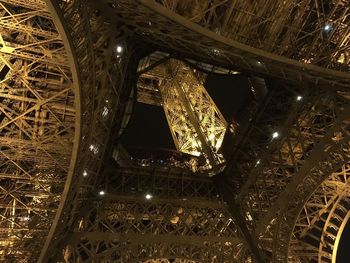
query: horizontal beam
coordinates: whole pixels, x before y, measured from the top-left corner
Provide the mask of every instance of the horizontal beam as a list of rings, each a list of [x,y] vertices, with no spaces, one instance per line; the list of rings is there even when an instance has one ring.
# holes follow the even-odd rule
[[[132,2],[124,0],[118,0],[110,1],[104,0],[105,5],[115,2],[116,9],[109,6],[110,11],[120,17],[124,23],[130,23],[139,35],[156,46],[160,46],[164,50],[176,52],[183,57],[188,57],[218,65],[237,68],[243,71],[255,73],[259,75],[270,76],[301,83],[307,82],[317,84],[350,87],[350,74],[346,72],[337,71],[306,63],[284,57],[259,49],[244,44],[218,34],[211,30],[205,28],[175,13],[154,1],[146,0],[141,0]],[[144,16],[148,17],[149,23],[145,23]]]
[[[243,243],[242,239],[230,237],[204,236],[197,236],[194,234],[193,236],[187,235],[181,235],[163,234],[159,235],[155,234],[126,234],[103,232],[93,232],[79,233],[73,233],[72,240],[77,241],[81,239],[88,239],[92,241],[108,241],[119,242],[123,243],[127,241],[131,243],[131,245],[138,244],[159,243],[172,243],[189,244],[199,246],[204,246],[206,242],[215,243],[219,243],[224,244],[228,242],[232,245],[235,245]]]

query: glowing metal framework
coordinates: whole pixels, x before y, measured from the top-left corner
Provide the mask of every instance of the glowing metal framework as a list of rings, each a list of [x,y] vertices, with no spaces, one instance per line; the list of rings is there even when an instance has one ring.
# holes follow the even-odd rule
[[[350,136],[349,73],[349,9],[346,1],[254,1],[197,1],[105,0],[101,1],[69,0],[47,1],[47,8],[42,1],[2,0],[0,4],[1,55],[0,124],[1,235],[0,246],[1,261],[24,262],[39,258],[39,262],[91,260],[142,262],[170,261],[175,258],[179,262],[306,262],[310,260],[334,263],[340,236],[349,217],[349,146]],[[132,45],[134,39],[145,41],[153,48],[177,54],[188,62],[199,61],[197,66],[214,69],[217,65],[266,77],[276,77],[267,95],[255,108],[250,120],[232,138],[227,170],[215,181],[221,191],[218,198],[211,179],[172,170],[120,168],[102,175],[113,127],[125,126],[130,90],[136,79],[137,56]],[[97,187],[110,185],[104,198],[92,195]],[[143,199],[146,189],[158,197],[148,201]],[[114,49],[124,43],[122,55]],[[151,235],[159,239],[152,243],[148,242]],[[279,131],[279,138],[271,137],[274,131]],[[83,205],[91,200],[92,207]],[[53,15],[59,34],[53,23]]]
[[[74,89],[66,51],[62,41],[44,2],[39,1],[35,3],[10,1],[0,1],[0,76],[1,80],[0,95],[0,188],[1,195],[0,202],[1,217],[0,252],[1,261],[8,261],[25,262],[30,258],[37,258],[48,234],[61,200],[61,196],[69,169],[75,132],[75,118],[76,114]]]
[[[141,60],[141,69],[144,73],[140,77],[138,86],[140,86],[139,93],[141,93],[139,100],[142,102],[153,103],[157,101],[157,93],[160,93],[160,97],[175,145],[179,151],[197,156],[204,154],[208,162],[209,167],[222,163],[224,159],[222,155],[219,151],[226,131],[227,123],[217,107],[204,87],[205,75],[197,73],[187,65],[182,62],[171,59],[164,64],[155,67],[147,71],[143,68],[148,66]],[[147,63],[149,67],[153,64]]]
[[[71,238],[65,252],[66,262],[87,262],[91,259],[106,262],[153,262],[148,260],[160,258],[178,259],[174,262],[191,262],[199,260],[203,262],[232,262],[232,259],[240,260],[248,256],[239,231],[217,194],[210,178],[181,171],[147,168],[127,168],[125,169],[110,170],[106,190],[109,193],[101,198],[95,198],[84,208],[85,212],[79,223],[79,227]],[[154,194],[153,200],[146,200],[145,195],[149,192]],[[180,259],[187,259],[187,261],[180,261]]]

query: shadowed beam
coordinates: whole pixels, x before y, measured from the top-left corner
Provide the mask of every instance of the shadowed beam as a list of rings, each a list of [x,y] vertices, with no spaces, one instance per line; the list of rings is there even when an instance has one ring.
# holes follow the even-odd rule
[[[234,199],[234,194],[227,181],[224,172],[213,177],[213,181],[219,191],[227,205],[228,210],[234,220],[241,231],[243,235],[251,253],[252,257],[254,258],[254,262],[261,263],[265,263],[265,262],[260,252],[258,247],[257,242],[250,232],[246,225],[245,220],[241,213],[240,207]]]

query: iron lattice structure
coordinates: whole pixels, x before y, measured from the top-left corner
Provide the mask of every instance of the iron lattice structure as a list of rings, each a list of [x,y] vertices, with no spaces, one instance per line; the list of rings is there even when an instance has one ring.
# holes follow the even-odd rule
[[[138,101],[152,104],[162,104],[173,139],[177,149],[179,151],[197,156],[204,155],[209,167],[217,165],[225,161],[222,155],[219,151],[226,131],[227,123],[225,119],[217,107],[204,87],[205,75],[198,73],[182,62],[171,59],[164,64],[152,68],[155,62],[157,66],[159,60],[153,62],[154,54],[140,61],[139,71],[144,72],[140,76],[138,83],[139,89]],[[169,57],[165,56],[159,58],[161,62]]]
[[[34,3],[28,2],[0,1],[0,30],[1,52],[0,73],[1,77],[0,100],[0,166],[1,194],[0,202],[1,216],[0,253],[1,261],[14,262],[25,262],[24,260],[32,257],[37,258],[48,234],[52,223],[58,210],[65,182],[67,178],[72,154],[73,142],[76,130],[75,125],[76,110],[74,105],[75,99],[75,91],[67,55],[62,40],[44,3],[40,2]]]
[[[110,179],[107,183],[105,196],[91,200],[95,205],[88,204],[85,209],[84,215],[81,219],[76,233],[72,236],[65,253],[67,262],[87,262],[91,259],[102,262],[140,262],[160,258],[175,259],[179,262],[190,262],[195,259],[204,262],[231,262],[233,258],[237,259],[247,257],[239,229],[234,223],[225,207],[218,197],[214,186],[209,178],[182,171],[147,168],[125,168],[108,171]],[[145,200],[144,195],[151,192],[154,196],[152,200]]]
[[[349,217],[349,125],[350,121],[349,94],[349,7],[346,1],[243,1],[105,0],[101,1],[75,0],[29,0],[1,0],[0,5],[1,52],[0,127],[1,230],[0,248],[1,260],[8,262],[153,262],[328,262],[335,262],[339,241]],[[111,149],[110,142],[124,130],[131,111],[134,91],[139,75],[151,73],[172,56],[184,61],[191,67],[209,72],[231,74],[237,71],[259,77],[252,77],[253,82],[265,77],[268,92],[249,109],[247,120],[232,134],[228,133],[223,144],[227,163],[224,172],[211,178],[177,168],[140,168],[110,163]],[[151,82],[138,81],[138,90],[144,99],[159,105],[165,102],[165,91],[140,92]],[[193,73],[189,74],[189,66],[183,66],[185,79],[182,83],[194,83]],[[191,89],[181,89],[185,96],[197,103]],[[137,69],[140,58],[150,60],[146,67]],[[154,199],[144,200],[145,193],[153,193]],[[159,78],[150,86],[161,88]],[[171,74],[170,84],[177,79],[177,74]],[[102,188],[108,194],[96,196]],[[206,126],[203,137],[209,136]],[[183,107],[188,115],[190,109]]]

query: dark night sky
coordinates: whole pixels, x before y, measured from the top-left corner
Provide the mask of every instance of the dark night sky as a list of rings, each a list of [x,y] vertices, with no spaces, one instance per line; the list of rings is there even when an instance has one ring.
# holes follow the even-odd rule
[[[148,105],[140,103],[136,103],[134,114],[129,124],[127,132],[123,136],[122,141],[125,146],[140,146],[148,148],[156,148],[175,149],[163,109],[160,107]],[[240,115],[244,110],[244,106],[251,95],[248,91],[248,82],[246,76],[235,75],[231,76],[209,75],[205,84],[207,90],[228,122],[233,118],[238,119]],[[350,220],[344,231],[344,235],[341,240],[338,251],[337,263],[350,263],[350,257],[349,251],[350,245]]]
[[[245,107],[247,100],[250,100],[249,83],[247,77],[239,75],[228,76],[216,75],[209,75],[204,85],[205,85],[206,89],[228,122],[233,118],[238,117]]]
[[[122,142],[127,146],[138,146],[147,147],[154,148],[152,147],[158,148],[175,149],[175,145],[174,145],[164,112],[162,107],[155,106],[141,103],[136,103],[134,111],[134,115],[130,121],[127,132],[123,135]]]

